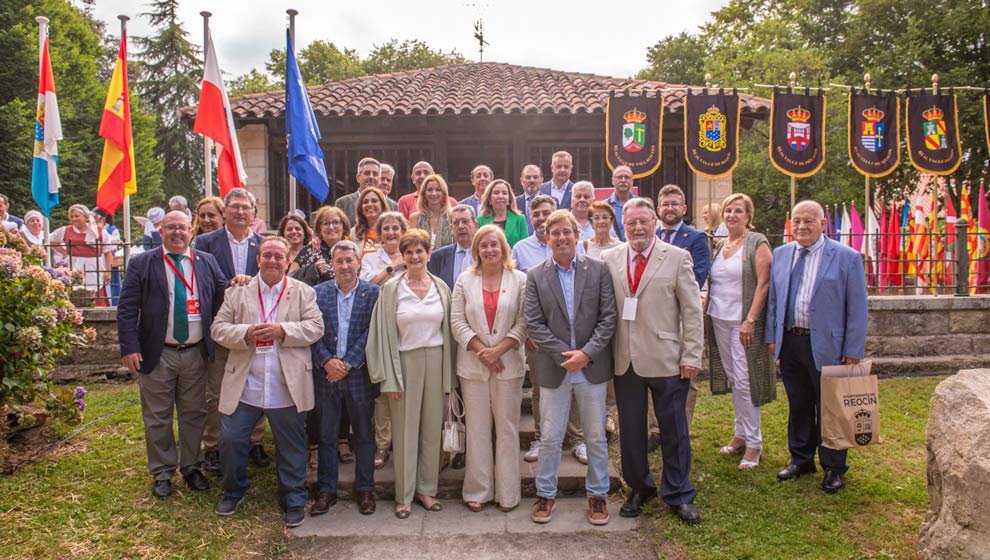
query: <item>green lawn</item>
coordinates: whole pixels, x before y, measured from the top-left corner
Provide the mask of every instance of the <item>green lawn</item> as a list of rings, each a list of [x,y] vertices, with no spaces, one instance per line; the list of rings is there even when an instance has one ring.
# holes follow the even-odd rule
[[[698,490],[697,504],[705,521],[696,527],[687,527],[664,511],[654,512],[655,540],[665,557],[704,559],[759,559],[916,558],[916,537],[928,503],[925,487],[925,431],[931,393],[942,377],[884,379],[880,384],[882,445],[850,451],[846,488],[835,495],[826,495],[820,488],[823,472],[784,483],[776,482],[775,473],[790,461],[786,443],[787,402],[782,386],[778,386],[778,400],[763,408],[764,451],[760,467],[747,473],[736,470],[738,458],[720,457],[716,450],[730,440],[733,414],[730,395],[714,397],[705,389],[700,397],[692,431],[693,465],[692,478]]]
[[[699,490],[697,502],[705,521],[697,527],[686,527],[659,507],[646,521],[654,526],[646,528],[663,558],[801,558],[913,558],[916,536],[926,507],[924,430],[930,395],[941,378],[906,378],[881,381],[883,445],[852,451],[846,490],[829,497],[820,490],[821,473],[787,483],[777,483],[773,474],[786,463],[786,398],[764,407],[764,457],[760,468],[743,474],[735,469],[737,458],[720,457],[716,450],[731,437],[732,410],[730,396],[711,397],[706,388],[701,396],[693,429],[694,466],[692,478]],[[136,386],[93,386],[88,397],[87,421],[123,409],[86,427],[79,435],[52,455],[10,477],[0,478],[0,558],[268,558],[291,548],[276,503],[274,470],[251,471],[251,489],[237,516],[220,520],[212,511],[219,494],[217,479],[210,493],[190,493],[178,477],[174,480],[175,495],[164,502],[151,497]]]

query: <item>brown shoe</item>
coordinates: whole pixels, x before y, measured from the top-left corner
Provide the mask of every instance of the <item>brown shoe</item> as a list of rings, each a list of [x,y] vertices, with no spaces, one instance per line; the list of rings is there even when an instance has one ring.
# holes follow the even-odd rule
[[[327,513],[331,507],[337,503],[338,497],[336,493],[320,492],[310,509],[310,515],[313,516],[321,515]]]
[[[376,503],[373,492],[369,491],[363,491],[357,493],[355,500],[357,502],[359,513],[363,515],[368,515],[373,514],[376,510]]]
[[[539,496],[532,509],[531,519],[536,523],[547,523],[551,521],[553,511],[555,507],[555,500],[542,497]]]
[[[378,470],[382,469],[385,465],[389,458],[389,453],[388,449],[377,449],[374,458],[374,468]]]
[[[607,508],[605,497],[594,497],[589,498],[589,507],[588,520],[593,525],[606,525],[609,521],[609,514]]]

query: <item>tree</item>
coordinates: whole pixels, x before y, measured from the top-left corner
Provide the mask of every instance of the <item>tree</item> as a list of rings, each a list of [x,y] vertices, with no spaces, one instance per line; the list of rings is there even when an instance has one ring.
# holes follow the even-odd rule
[[[229,94],[231,97],[255,93],[265,92],[280,88],[280,86],[271,80],[267,74],[260,72],[256,69],[252,69],[247,73],[240,76],[228,82]]]
[[[136,89],[147,105],[157,109],[157,144],[155,153],[165,167],[161,186],[168,195],[181,194],[192,200],[200,197],[199,187],[203,173],[203,139],[192,132],[191,127],[179,122],[178,113],[180,108],[197,103],[202,72],[202,59],[200,50],[190,42],[178,17],[178,0],[154,0],[151,4],[152,12],[144,13],[155,30],[153,36],[136,38],[136,44],[141,50],[142,67],[136,83]]]
[[[707,55],[706,47],[699,37],[683,32],[677,35],[669,35],[647,49],[648,68],[641,71],[637,74],[637,79],[660,81],[675,84],[704,85],[704,60]]]
[[[363,64],[365,74],[374,74],[396,72],[447,65],[464,63],[468,60],[454,49],[447,53],[431,50],[426,43],[419,40],[407,40],[400,43],[394,37],[381,46],[374,46]]]
[[[356,51],[349,49],[340,50],[331,42],[316,40],[297,52],[297,58],[301,73],[308,85],[322,84],[363,75],[360,58]],[[279,80],[280,87],[284,87],[284,79],[286,66],[284,49],[271,50],[269,62],[265,64],[267,71]]]

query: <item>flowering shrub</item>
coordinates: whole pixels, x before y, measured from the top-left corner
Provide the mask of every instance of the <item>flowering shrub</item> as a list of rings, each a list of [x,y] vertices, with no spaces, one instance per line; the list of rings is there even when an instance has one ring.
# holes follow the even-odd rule
[[[73,345],[84,344],[95,339],[95,330],[82,328],[82,316],[68,299],[71,286],[82,281],[78,272],[61,269],[48,269],[43,267],[44,251],[39,247],[31,247],[20,236],[0,228],[0,409],[6,405],[14,407],[41,400],[52,414],[77,422],[82,418],[85,390],[57,387],[51,383],[49,375],[59,358],[67,354]]]

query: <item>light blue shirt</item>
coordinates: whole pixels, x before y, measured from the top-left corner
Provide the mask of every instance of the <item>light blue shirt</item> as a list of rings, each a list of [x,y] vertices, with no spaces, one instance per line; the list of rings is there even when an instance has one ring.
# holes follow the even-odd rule
[[[571,350],[576,350],[576,343],[574,331],[574,288],[575,274],[574,259],[567,269],[561,267],[555,260],[554,264],[557,271],[557,275],[561,285],[567,310],[571,335],[570,346]],[[565,377],[565,381],[573,383],[584,383],[586,380],[583,370],[575,372],[569,372]]]
[[[515,263],[516,268],[524,272],[531,268],[543,263],[552,256],[552,250],[547,243],[542,243],[535,234],[517,242],[512,251],[512,257]],[[585,253],[582,244],[578,243],[576,247],[578,255]]]
[[[347,351],[347,343],[349,332],[349,322],[354,301],[357,285],[350,292],[346,294],[338,287],[336,291],[337,295],[338,330],[337,334],[336,357],[342,360]]]
[[[472,195],[460,201],[459,204],[464,204],[472,207],[475,211],[475,215],[477,216],[479,211],[480,199],[477,195],[473,194]]]
[[[473,260],[470,253],[470,248],[464,248],[457,244],[456,246],[454,260],[454,271],[453,278],[455,282],[459,276],[465,269],[473,264]]]
[[[607,200],[607,201],[612,207],[615,213],[616,218],[615,219],[614,229],[618,237],[621,241],[626,241],[623,224],[622,223],[622,209],[624,204],[618,201],[614,191]],[[630,193],[630,200],[640,197],[631,193]]]

